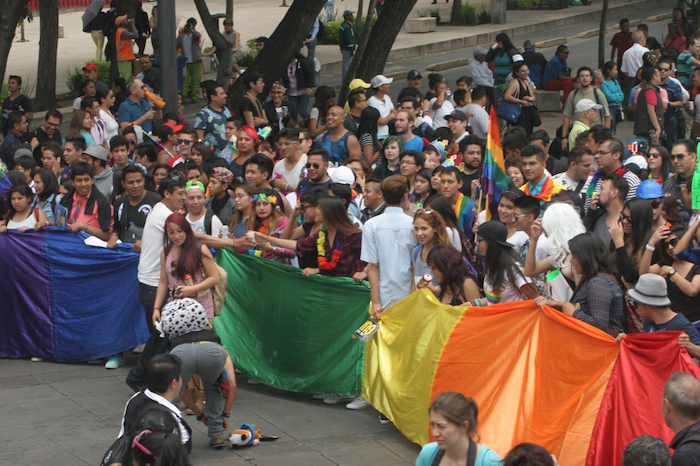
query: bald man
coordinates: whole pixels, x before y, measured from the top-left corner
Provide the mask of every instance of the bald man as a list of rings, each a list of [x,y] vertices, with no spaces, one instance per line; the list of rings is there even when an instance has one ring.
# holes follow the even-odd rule
[[[321,140],[317,141],[316,146],[327,150],[330,155],[330,161],[334,166],[345,165],[353,161],[361,160],[361,148],[357,137],[345,128],[344,123],[346,117],[343,108],[339,106],[333,106],[328,111],[326,119],[326,125],[328,129]]]

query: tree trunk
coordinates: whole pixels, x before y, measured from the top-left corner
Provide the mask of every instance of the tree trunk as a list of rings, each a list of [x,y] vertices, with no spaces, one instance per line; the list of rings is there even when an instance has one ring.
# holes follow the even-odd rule
[[[367,81],[378,74],[382,73],[393,44],[401,28],[417,1],[418,0],[386,0],[382,10],[382,12],[373,28],[369,37],[368,45],[363,54],[355,76],[363,79]]]
[[[362,20],[364,5],[364,0],[359,0],[358,2],[357,15],[355,19],[354,25],[353,25],[356,36],[360,37],[359,36],[361,32],[361,28]],[[373,11],[369,10],[367,16],[370,17],[372,16],[371,12]]]
[[[260,97],[264,99],[272,83],[281,78],[288,65],[301,48],[316,18],[327,0],[303,0],[292,3],[283,19],[270,37],[268,42],[242,76],[237,80],[228,94],[229,104],[237,112],[239,103],[245,92],[245,79],[249,72],[256,71],[262,73],[265,83],[265,90]]]
[[[57,65],[58,31],[58,3],[54,1],[39,2],[40,24],[40,36],[37,78],[41,85],[37,85],[34,106],[34,110],[46,110],[56,108],[56,87]]]
[[[117,7],[116,17],[126,14],[129,19],[135,18],[138,7],[141,3],[141,0],[119,0]],[[110,63],[110,69],[109,84],[113,83],[115,79],[119,76],[116,49],[116,41],[114,34],[109,39],[110,46],[112,49],[112,56],[113,58]],[[116,28],[115,26],[114,33],[116,33]]]
[[[462,4],[461,0],[453,0],[453,4],[450,19],[450,25],[462,25],[461,18],[461,8]]]
[[[234,0],[226,0],[226,18],[229,19],[233,19],[234,7]]]
[[[603,6],[601,14],[601,19],[599,28],[598,49],[598,67],[602,70],[605,62],[606,50],[606,42],[605,37],[607,16],[609,3],[609,0],[603,0]]]
[[[17,24],[19,20],[26,8],[27,0],[0,0],[0,9],[3,13],[0,17],[0,83],[5,83],[4,79],[7,63]]]
[[[205,0],[195,0],[196,7],[206,31],[216,48],[216,54],[219,64],[217,75],[217,83],[227,89],[230,83],[232,71],[232,49],[231,45],[224,37],[219,30],[217,21],[211,15]]]
[[[491,0],[490,10],[491,20],[491,24],[506,24],[506,18],[507,0]]]
[[[367,44],[372,30],[372,19],[373,15],[368,14],[365,23],[364,29],[362,34],[355,54],[346,74],[343,78],[337,105],[344,106],[349,93],[349,83],[354,77],[357,69],[365,53]],[[372,12],[376,4],[376,0],[370,0],[369,11]]]

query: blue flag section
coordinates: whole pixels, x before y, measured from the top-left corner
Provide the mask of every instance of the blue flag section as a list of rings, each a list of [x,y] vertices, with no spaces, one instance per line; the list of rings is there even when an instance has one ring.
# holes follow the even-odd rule
[[[123,249],[114,250],[86,245],[79,236],[64,230],[55,230],[19,233],[11,230],[0,236],[0,313],[2,317],[0,328],[0,357],[7,358],[35,356],[62,362],[81,362],[112,355],[133,348],[146,341],[149,335],[143,308],[138,299],[137,267],[139,260],[139,254]]]

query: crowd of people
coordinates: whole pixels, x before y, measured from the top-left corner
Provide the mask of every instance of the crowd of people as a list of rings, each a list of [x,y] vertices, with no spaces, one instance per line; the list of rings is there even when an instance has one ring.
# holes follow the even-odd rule
[[[138,393],[127,403],[121,437],[129,438],[133,458],[175,454],[187,465],[178,449],[190,446],[190,430],[177,407],[180,402],[208,426],[211,447],[223,448],[236,382],[231,360],[211,326],[217,305],[216,290],[222,280],[213,255],[222,248],[298,267],[303,276],[324,275],[369,282],[373,318],[381,321],[382,312],[423,287],[446,306],[482,306],[533,299],[621,340],[629,332],[683,331],[677,344],[700,359],[700,222],[700,207],[696,201],[697,135],[700,77],[700,43],[689,31],[682,10],[676,9],[663,47],[642,23],[633,34],[624,19],[612,42],[612,60],[600,71],[581,66],[574,74],[567,65],[568,49],[562,45],[548,62],[527,40],[521,54],[503,33],[488,51],[477,46],[469,75],[458,79],[453,94],[444,76],[431,74],[425,87],[419,70],[411,70],[395,104],[389,95],[392,78],[352,79],[346,109],[330,87],[317,87],[309,110],[314,72],[303,55],[296,56],[264,102],[264,77],[254,71],[244,74],[246,91],[235,115],[228,106],[226,86],[198,79],[194,69],[180,96],[181,101],[204,99],[205,104],[192,121],[185,121],[182,104],[177,113],[162,113],[146,96],[158,92],[158,76],[140,45],[140,76],[132,76],[132,62],[122,67],[121,91],[97,80],[94,64],[84,66],[85,80],[65,138],[60,132],[61,112],[47,111],[40,125],[29,131],[33,114],[19,75],[8,78],[9,96],[3,104],[3,139],[0,155],[12,187],[0,202],[1,232],[36,230],[55,224],[99,238],[108,249],[127,242],[139,254],[138,293],[151,336],[126,381]],[[437,464],[443,456],[451,463],[502,464],[495,453],[476,441],[477,405],[460,394],[444,393],[430,407],[430,427],[437,442],[424,447],[416,464]],[[673,375],[664,392],[664,417],[676,434],[674,459],[685,454],[697,461],[697,444],[688,439],[700,428],[700,382],[689,376]],[[491,106],[500,120],[508,188],[501,194],[495,212],[488,211],[482,176]],[[562,91],[563,121],[554,138],[540,128],[536,90]],[[525,459],[540,458],[540,464],[555,464],[543,448],[523,443],[508,454],[504,464],[525,464]],[[178,41],[183,50],[201,60],[195,22],[188,22]],[[643,449],[669,450],[657,440],[640,438],[628,446],[624,456],[634,465]],[[634,111],[634,140],[616,140],[616,124],[627,110]],[[316,395],[327,404],[345,403],[350,410],[370,407],[366,399]],[[123,354],[109,356],[104,367],[114,369],[126,364]],[[149,405],[163,407],[168,415],[140,417]],[[118,50],[130,36],[127,25],[117,37]],[[547,278],[550,271],[559,271],[558,280]]]

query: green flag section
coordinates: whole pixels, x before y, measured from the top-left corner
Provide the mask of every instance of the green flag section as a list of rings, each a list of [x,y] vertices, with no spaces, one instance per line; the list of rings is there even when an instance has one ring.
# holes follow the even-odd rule
[[[317,275],[303,278],[299,269],[257,257],[240,254],[224,249],[217,255],[217,261],[228,273],[228,294],[221,315],[214,319],[214,329],[228,350],[236,367],[266,385],[289,391],[343,396],[360,395],[362,388],[362,376],[364,356],[364,343],[351,337],[367,318],[370,299],[369,288],[354,282],[349,278],[336,278]]]

